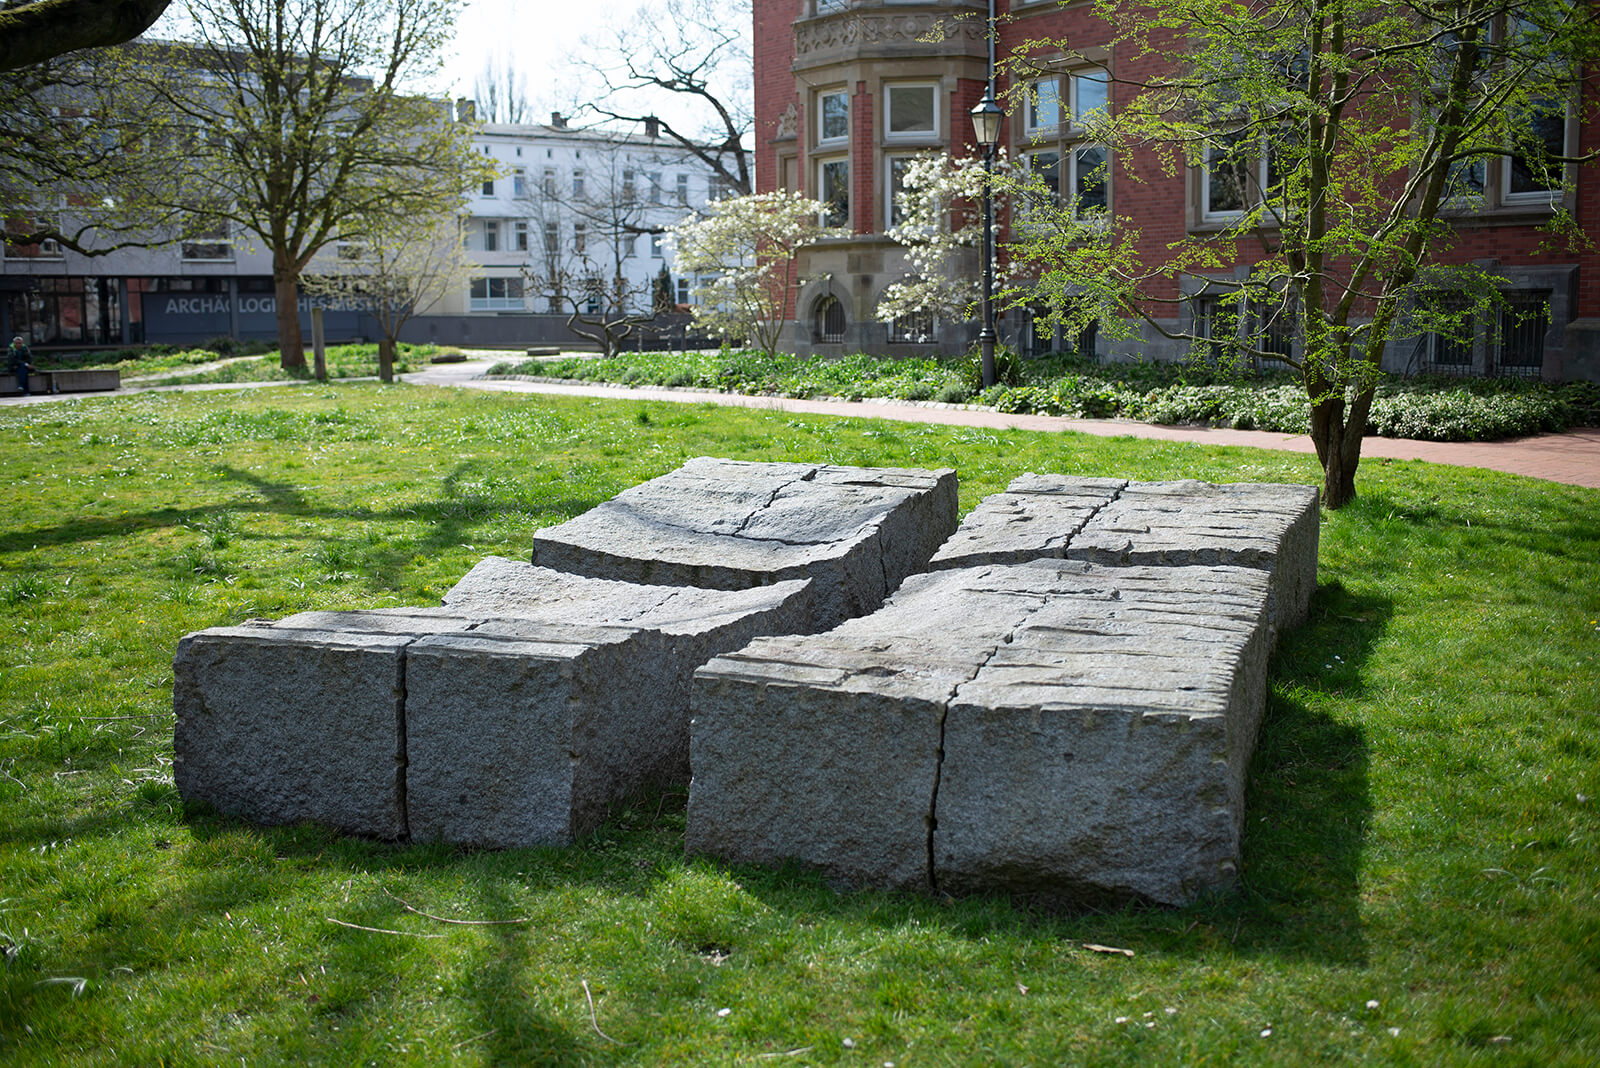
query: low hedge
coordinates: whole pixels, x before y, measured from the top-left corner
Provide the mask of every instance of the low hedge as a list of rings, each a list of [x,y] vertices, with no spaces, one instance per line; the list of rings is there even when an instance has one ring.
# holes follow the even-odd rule
[[[954,358],[890,358],[858,354],[841,358],[772,356],[752,351],[624,354],[615,358],[496,364],[490,374],[525,374],[564,379],[675,386],[803,398],[822,396],[975,403],[1008,413],[1031,413],[1086,418],[1125,418],[1161,424],[1195,424],[1296,434],[1309,433],[1309,406],[1304,389],[1287,371],[1244,376],[1234,369],[1194,363],[1096,363],[1061,354],[1026,361],[1003,349],[996,351],[998,385],[982,391],[977,353]],[[1445,441],[1492,440],[1600,423],[1600,385],[1588,383],[1553,385],[1519,379],[1414,379],[1381,383],[1365,431],[1370,435]]]

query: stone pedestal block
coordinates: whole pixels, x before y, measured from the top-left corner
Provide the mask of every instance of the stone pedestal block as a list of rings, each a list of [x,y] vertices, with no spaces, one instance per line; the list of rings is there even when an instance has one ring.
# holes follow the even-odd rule
[[[1026,474],[1011,482],[1006,491],[983,500],[933,558],[931,568],[955,568],[994,563],[1020,563],[1032,559],[1067,558],[1113,565],[1236,566],[1264,569],[1273,576],[1272,618],[1280,631],[1303,622],[1315,584],[1319,526],[1316,490],[1307,486],[1270,484],[1212,484],[1195,481],[1130,482],[1059,475]]]
[[[175,661],[178,784],[183,794],[264,824],[311,820],[376,837],[494,846],[562,844],[597,824],[611,804],[647,788],[688,778],[688,696],[692,671],[707,659],[770,631],[797,629],[805,615],[806,582],[790,581],[742,592],[641,586],[587,579],[491,557],[450,593],[446,608],[304,613],[273,623],[207,631],[184,638]]]
[[[1263,706],[1270,639],[1267,574],[1234,567],[1114,568],[1059,560],[941,571],[912,578],[877,612],[815,638],[769,637],[713,661],[695,674],[688,849],[745,863],[794,858],[845,884],[963,891],[1009,889],[1083,900],[1138,898],[1174,904],[1230,879],[1237,861],[1244,777]]]
[[[753,463],[700,457],[672,472],[632,488],[576,518],[535,534],[533,562],[556,570],[629,582],[737,590],[800,577],[813,580],[807,630],[822,630],[874,609],[907,575],[921,570],[938,546],[957,527],[957,494],[955,472],[782,463]]]
[[[184,799],[206,801],[224,812],[268,825],[313,820],[347,832],[398,840],[406,835],[404,791],[406,744],[404,728],[405,650],[414,635],[342,629],[278,628],[266,623],[193,633],[181,640],[174,660],[175,782]]]

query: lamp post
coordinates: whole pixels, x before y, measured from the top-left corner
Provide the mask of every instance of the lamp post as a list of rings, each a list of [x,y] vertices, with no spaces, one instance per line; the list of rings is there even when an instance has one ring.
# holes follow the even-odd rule
[[[987,62],[987,83],[985,95],[971,113],[976,140],[983,149],[984,176],[981,256],[982,266],[982,324],[979,336],[982,384],[985,389],[996,384],[994,353],[996,337],[993,306],[993,205],[991,182],[994,151],[999,139],[1003,113],[995,100],[995,39],[996,33],[994,0],[989,0],[987,24],[988,51]]]
[[[994,353],[996,338],[993,303],[993,201],[991,183],[994,152],[999,136],[1003,113],[993,96],[991,60],[991,83],[984,97],[971,112],[976,139],[983,149],[984,172],[981,253],[982,277],[982,324],[979,336],[982,382],[985,389],[996,384]]]

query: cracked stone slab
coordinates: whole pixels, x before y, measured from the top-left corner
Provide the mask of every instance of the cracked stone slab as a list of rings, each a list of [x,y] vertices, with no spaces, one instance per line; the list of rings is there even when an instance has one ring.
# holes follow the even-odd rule
[[[1307,486],[1259,483],[1215,484],[1196,481],[1126,482],[1061,475],[1024,474],[1013,481],[1004,492],[982,500],[933,558],[931,568],[952,568],[1056,558],[1076,559],[1111,565],[1236,566],[1266,570],[1273,575],[1271,613],[1279,631],[1303,623],[1315,582],[1319,530],[1317,490]]]
[[[650,786],[687,780],[689,679],[697,665],[764,632],[797,628],[804,616],[806,583],[798,580],[740,592],[627,586],[490,557],[452,591],[446,607],[303,613],[275,622],[201,632],[183,639],[175,663],[177,778],[181,793],[263,824],[312,820],[366,836],[498,847],[563,844],[601,822],[609,805]]]
[[[631,488],[578,517],[535,534],[532,561],[538,565],[574,574],[645,584],[739,590],[802,577],[814,580],[808,630],[823,630],[873,609],[908,575],[923,569],[933,552],[956,527],[958,509],[955,471],[750,462],[700,457],[667,474]]]
[[[986,498],[966,516],[957,530],[931,558],[929,570],[953,569],[992,564],[1016,564],[1038,559],[1064,558],[1067,543],[1095,514],[1107,506],[1128,484],[1126,480],[1026,473],[1014,479],[1003,492]]]
[[[1264,703],[1270,628],[1265,617],[1269,581],[1262,571],[1229,567],[1104,567],[1071,560],[937,571],[909,579],[879,611],[815,638],[767,637],[711,662],[695,675],[687,845],[690,852],[761,864],[793,858],[847,885],[1041,893],[1078,901],[1137,898],[1175,904],[1231,879],[1237,863],[1244,779]]]

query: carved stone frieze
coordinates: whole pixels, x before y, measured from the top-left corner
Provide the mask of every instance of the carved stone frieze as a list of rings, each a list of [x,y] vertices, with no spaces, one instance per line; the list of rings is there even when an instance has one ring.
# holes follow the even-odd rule
[[[806,67],[862,56],[899,55],[941,56],[982,55],[986,50],[984,18],[963,10],[964,18],[956,18],[956,12],[947,10],[910,12],[854,12],[800,21],[795,24],[795,67]]]

